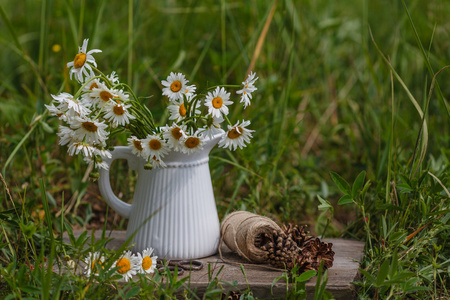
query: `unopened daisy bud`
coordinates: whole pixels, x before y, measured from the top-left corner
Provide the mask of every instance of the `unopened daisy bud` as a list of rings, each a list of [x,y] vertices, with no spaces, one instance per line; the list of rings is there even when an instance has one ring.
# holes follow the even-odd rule
[[[75,261],[71,259],[67,261],[67,267],[70,269],[75,269],[76,265]]]
[[[147,170],[152,170],[153,169],[153,165],[150,163],[148,163],[144,165],[144,169]]]
[[[94,181],[96,181],[100,176],[101,175],[97,172],[91,172],[89,175],[90,179]]]

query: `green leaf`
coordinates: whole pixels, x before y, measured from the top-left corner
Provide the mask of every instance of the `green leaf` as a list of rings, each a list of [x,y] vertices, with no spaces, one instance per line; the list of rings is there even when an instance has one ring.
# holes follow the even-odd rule
[[[316,276],[317,272],[314,270],[310,270],[303,273],[299,276],[297,277],[296,281],[302,282],[306,281],[315,276]]]
[[[405,183],[401,183],[403,184],[398,184],[397,186],[401,191],[401,193],[406,193],[414,191],[414,189],[412,187]]]
[[[357,197],[358,191],[360,191],[361,190],[363,186],[366,173],[365,171],[362,171],[357,177],[354,182],[352,188],[352,197],[355,198]]]
[[[376,284],[376,286],[380,287],[382,285],[386,278],[388,274],[389,270],[389,260],[385,260],[382,264],[377,275]]]
[[[326,210],[331,209],[333,208],[330,202],[322,198],[321,196],[317,195],[317,197],[321,204],[318,207],[319,210],[323,210],[328,211]]]
[[[354,202],[353,201],[353,199],[351,195],[345,195],[339,199],[338,204],[338,205],[342,205],[350,203]]]
[[[365,270],[361,269],[359,270],[362,275],[366,278],[373,284],[375,285],[376,284],[376,280],[375,277]]]
[[[340,191],[346,195],[351,195],[350,185],[348,184],[346,180],[336,173],[331,171],[330,174],[332,179]]]
[[[36,294],[36,295],[40,293],[41,291],[40,289],[33,286],[28,285],[28,286],[21,287],[21,290],[24,292],[31,294]]]
[[[126,293],[125,298],[126,299],[130,299],[132,297],[136,296],[140,291],[140,286],[136,286],[132,288]]]
[[[42,128],[45,132],[50,134],[54,133],[53,127],[52,129],[46,122],[41,120],[39,122]]]

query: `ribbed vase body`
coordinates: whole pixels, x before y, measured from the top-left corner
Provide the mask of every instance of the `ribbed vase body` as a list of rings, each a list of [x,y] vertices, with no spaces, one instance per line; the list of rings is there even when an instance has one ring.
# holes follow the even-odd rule
[[[220,235],[220,226],[215,203],[207,158],[199,161],[178,163],[173,165],[169,162],[167,167],[144,171],[143,166],[139,167],[138,179],[135,190],[127,231],[128,238],[136,232],[132,240],[135,251],[141,251],[148,247],[153,247],[160,258],[181,259],[190,259],[203,257],[211,255],[217,251]]]
[[[216,253],[220,238],[220,225],[215,202],[209,168],[209,152],[217,143],[222,135],[218,135],[207,140],[201,150],[191,154],[187,154],[173,151],[164,156],[163,161],[167,166],[163,168],[143,169],[146,162],[141,158],[133,154],[129,147],[118,146],[111,153],[113,157],[103,160],[110,166],[115,159],[126,159],[130,168],[139,172],[132,203],[126,203],[115,195],[111,187],[109,169],[100,169],[99,188],[102,196],[112,208],[122,216],[129,219],[127,231],[127,237],[131,238],[131,243],[135,252],[139,252],[150,247],[154,249],[159,258],[178,259],[191,259],[205,257]]]

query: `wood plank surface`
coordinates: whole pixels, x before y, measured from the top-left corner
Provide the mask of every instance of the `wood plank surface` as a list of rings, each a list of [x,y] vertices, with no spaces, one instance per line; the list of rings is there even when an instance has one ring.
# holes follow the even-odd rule
[[[284,270],[277,271],[266,269],[260,266],[270,266],[268,265],[248,264],[245,260],[234,253],[224,245],[222,245],[222,257],[226,262],[223,261],[218,254],[208,257],[199,259],[204,265],[203,270],[193,271],[187,271],[180,277],[190,276],[190,289],[196,289],[198,294],[202,294],[205,291],[208,284],[208,279],[211,275],[218,278],[223,284],[224,291],[233,290],[239,290],[244,291],[249,288],[255,297],[262,299],[281,299],[285,298],[287,289],[286,284],[283,280],[279,280],[276,284],[273,284],[274,279],[282,275]],[[324,241],[333,243],[333,250],[335,253],[333,267],[328,270],[328,277],[327,290],[332,293],[336,299],[353,299],[356,295],[354,285],[350,284],[357,278],[358,274],[359,262],[363,256],[364,243],[358,241],[343,239],[324,239]],[[107,244],[107,248],[111,250],[117,249],[125,242],[126,231],[106,231],[106,237],[113,238],[111,242]],[[306,285],[308,298],[313,298],[316,279],[314,276]],[[244,264],[245,277],[241,269],[240,264]],[[83,231],[75,231],[73,235],[78,236]],[[95,232],[96,238],[100,238],[101,232]],[[231,286],[232,281],[237,281],[237,286]],[[64,238],[65,242],[71,243],[66,235]],[[208,275],[208,263],[212,274]],[[226,284],[227,281],[230,285]]]

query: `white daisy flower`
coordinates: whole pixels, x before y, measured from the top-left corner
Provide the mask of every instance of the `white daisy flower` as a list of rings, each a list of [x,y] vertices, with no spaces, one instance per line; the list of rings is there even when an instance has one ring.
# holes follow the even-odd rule
[[[77,154],[77,155],[81,152],[84,156],[85,157],[90,157],[94,156],[95,148],[89,144],[82,142],[74,142],[69,145],[68,150],[69,155],[72,156],[75,154]]]
[[[84,76],[90,77],[94,76],[92,68],[90,64],[94,65],[96,67],[97,65],[94,58],[91,54],[102,52],[101,50],[97,49],[93,49],[87,52],[88,39],[84,39],[82,47],[79,48],[79,53],[77,54],[72,62],[67,63],[67,68],[71,67],[70,72],[70,79],[72,79],[72,75],[75,74],[75,78],[80,82],[84,82]]]
[[[137,253],[137,254],[140,259],[139,273],[144,273],[148,274],[153,273],[156,268],[157,260],[158,256],[152,256],[154,249],[152,248],[148,248],[144,250],[143,250],[141,256],[141,253]]]
[[[51,95],[54,100],[59,104],[57,107],[59,110],[64,111],[67,118],[68,119],[64,121],[68,121],[73,118],[78,116],[82,117],[88,115],[91,111],[86,107],[79,101],[75,99],[74,99],[72,95],[68,93],[62,93],[57,96],[53,95]]]
[[[118,89],[114,89],[113,91],[115,95],[114,99],[116,100],[120,100],[121,102],[125,102],[129,101],[129,94],[128,94],[123,90]]]
[[[102,160],[105,158],[110,158],[113,156],[112,155],[108,150],[100,149],[94,147],[92,157],[88,157],[86,156],[84,157],[84,161],[90,165],[93,165],[95,162],[95,167],[99,169],[109,170],[109,165],[105,162]]]
[[[109,166],[106,162],[97,160],[96,162],[95,160],[95,167],[99,169],[109,170]],[[94,165],[94,158],[92,157],[83,157],[84,161],[90,165]]]
[[[82,96],[82,101],[81,101],[85,107],[90,107],[97,103],[98,103],[98,94],[93,94],[93,90],[96,89],[100,88],[102,84],[100,80],[96,78],[97,79],[92,79],[84,88],[83,90],[84,92]]]
[[[244,103],[244,108],[251,104],[252,95],[250,94],[253,92],[258,89],[254,86],[255,81],[259,78],[255,78],[256,73],[251,72],[247,78],[243,83],[242,81],[243,87],[244,88],[235,92],[238,94],[242,94],[241,97],[240,103]]]
[[[114,70],[111,74],[106,76],[109,81],[110,81],[113,86],[119,83],[119,78],[115,71]]]
[[[104,145],[108,137],[109,133],[106,129],[108,127],[105,123],[95,121],[88,118],[83,118],[77,117],[70,122],[70,126],[74,131],[74,137],[76,140],[83,141],[89,144],[96,145]]]
[[[100,149],[89,144],[84,142],[75,141],[70,144],[68,148],[68,152],[70,156],[77,155],[81,152],[82,153],[84,157],[89,157],[100,156],[100,158],[111,158],[112,156],[110,152],[108,150]]]
[[[113,267],[120,267],[117,271],[117,273],[123,276],[123,280],[127,282],[129,282],[127,281],[133,277],[131,276],[136,275],[136,274],[139,269],[140,265],[139,258],[138,256],[132,255],[131,251],[127,251],[122,254],[122,255],[113,265]]]
[[[167,80],[162,80],[161,82],[164,87],[165,85],[165,88],[163,88],[163,94],[161,95],[166,95],[172,101],[179,100],[183,100],[183,93],[186,91],[187,87],[188,80],[185,79],[185,75],[181,73],[176,73],[171,72],[169,76],[168,75]]]
[[[112,156],[111,152],[105,149],[101,149],[96,147],[95,146],[94,155],[100,156],[102,158],[112,158]]]
[[[159,168],[163,168],[167,167],[167,166],[162,159],[159,159],[155,157],[157,156],[152,156],[154,157],[149,158],[149,163],[154,167]]]
[[[131,106],[132,105],[127,105],[123,103],[117,103],[114,101],[109,101],[104,107],[104,109],[105,113],[104,118],[108,120],[112,123],[112,127],[116,127],[119,125],[124,126],[130,123],[130,120],[135,118],[128,110]]]
[[[221,124],[224,120],[222,116],[218,117],[209,116],[207,123],[201,130],[201,132],[202,136],[207,137],[211,139],[216,135],[220,133],[223,134],[226,132],[221,128],[220,122]]]
[[[118,97],[117,91],[112,89],[109,89],[104,83],[100,83],[97,88],[93,88],[93,89],[90,94],[90,96],[95,104],[96,104],[98,108],[102,107],[111,100]]]
[[[230,105],[234,102],[230,101],[229,102],[230,94],[231,93],[226,92],[225,88],[221,88],[217,87],[213,92],[212,94],[210,91],[206,97],[205,104],[208,108],[208,113],[212,115],[214,117],[220,117],[223,113],[223,115],[227,115],[229,112],[227,105]]]
[[[45,103],[45,106],[51,115],[56,116],[61,120],[63,121],[67,121],[67,117],[64,111],[61,110],[52,103],[50,105],[46,105]]]
[[[174,120],[178,122],[182,120],[186,117],[189,106],[185,108],[185,104],[183,100],[172,101],[173,104],[169,105],[168,109],[170,113],[169,120]],[[200,109],[199,111],[200,103],[196,101],[196,105],[194,113],[195,115],[200,114]],[[191,100],[189,97],[188,99],[189,103]]]
[[[192,135],[186,137],[186,138],[181,144],[180,150],[184,153],[190,154],[194,153],[203,149],[204,143],[205,143],[203,138],[200,133],[200,129]]]
[[[250,125],[250,121],[243,121],[240,125],[238,120],[237,124],[233,126],[228,125],[228,130],[226,134],[222,138],[219,142],[219,147],[228,148],[233,151],[237,149],[238,146],[241,149],[247,145],[244,143],[250,143],[250,138],[252,138],[251,132],[255,131],[245,128]]]
[[[142,145],[144,149],[143,152],[143,157],[149,159],[147,158],[151,158],[157,161],[158,160],[162,159],[170,150],[170,148],[166,141],[162,139],[159,135],[149,135],[144,139],[142,141]]]
[[[183,141],[187,138],[186,131],[186,127],[182,125],[183,126],[180,126],[174,123],[170,126],[165,125],[167,126],[161,128],[163,132],[163,136],[167,141],[170,147],[176,151],[180,151],[182,144]]]
[[[90,252],[85,259],[84,262],[86,264],[85,271],[86,276],[90,277],[88,276],[94,275],[98,273],[98,268],[103,268],[103,265],[105,261],[105,257],[101,254],[98,252],[93,252],[95,253]]]
[[[74,132],[71,128],[61,125],[59,127],[60,131],[56,134],[60,137],[60,140],[59,145],[65,145],[76,141],[74,138]]]
[[[183,95],[187,97],[189,99],[194,97],[195,95],[196,87],[195,85],[191,85],[189,86],[185,86],[184,90],[183,91]]]
[[[134,136],[132,136],[126,140],[128,141],[128,142],[132,152],[134,155],[143,157],[145,158],[143,151],[144,149],[143,144],[141,140]]]

